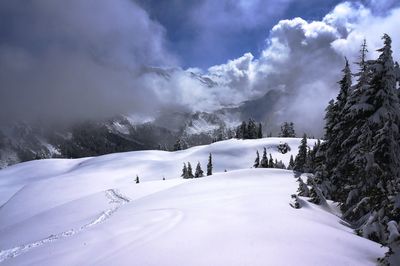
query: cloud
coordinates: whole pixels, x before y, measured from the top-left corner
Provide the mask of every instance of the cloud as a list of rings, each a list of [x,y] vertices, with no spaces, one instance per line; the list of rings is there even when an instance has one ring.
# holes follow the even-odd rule
[[[299,17],[279,21],[271,29],[266,37],[265,46],[257,57],[249,52],[237,58],[204,70],[199,68],[181,69],[175,55],[170,53],[165,40],[165,28],[150,18],[147,12],[130,0],[56,1],[52,0],[32,1],[15,0],[0,3],[0,36],[0,122],[24,119],[60,120],[108,117],[115,114],[133,114],[137,117],[153,117],[161,110],[212,111],[222,107],[236,105],[243,101],[261,96],[273,89],[279,90],[286,95],[275,111],[274,121],[264,121],[270,124],[290,120],[298,124],[298,131],[308,131],[311,124],[313,134],[322,133],[324,108],[329,100],[336,95],[345,55],[352,61],[356,60],[362,39],[366,36],[371,53],[369,57],[375,57],[374,50],[382,45],[380,38],[384,32],[393,36],[393,48],[398,59],[400,48],[400,36],[397,30],[397,19],[400,15],[400,8],[393,5],[379,8],[376,0],[367,5],[356,2],[345,2],[340,4],[318,21],[308,21]],[[198,35],[197,46],[211,51],[207,56],[214,56],[224,46],[219,42],[225,33],[236,34],[242,30],[270,23],[268,16],[278,13],[292,2],[288,1],[275,9],[276,1],[268,2],[270,8],[266,10],[262,8],[266,1],[224,1],[212,2],[204,0],[197,3],[197,13],[192,15],[188,24],[197,23]]]
[[[230,94],[233,94],[243,101],[253,96],[254,64],[254,57],[251,53],[247,53],[243,55],[243,56],[233,60],[229,60],[226,64],[218,65],[208,68],[208,74],[212,79],[217,81],[221,85],[228,87],[232,90]],[[238,100],[234,101],[231,101],[231,104],[235,104]]]
[[[211,0],[204,0],[188,11],[188,18],[187,22],[194,33],[188,35],[192,37],[185,43],[191,50],[184,50],[191,61],[203,63],[200,67],[209,66],[211,63],[222,62],[226,59],[235,55],[240,55],[246,47],[253,47],[255,52],[262,43],[263,36],[272,25],[284,14],[293,0],[240,0],[238,1],[226,0],[215,1]]]
[[[400,50],[400,37],[396,30],[396,20],[399,16],[400,8],[389,5],[385,8],[376,9],[375,5],[364,5],[358,2],[345,2],[340,4],[318,21],[307,21],[299,17],[279,21],[270,31],[266,40],[266,45],[258,58],[249,53],[220,65],[211,66],[204,73],[199,69],[184,70],[177,68],[168,72],[168,78],[162,78],[158,75],[143,75],[137,82],[142,85],[142,90],[154,92],[152,96],[160,106],[167,106],[169,110],[179,108],[194,111],[212,111],[225,106],[236,105],[243,101],[261,96],[273,89],[281,91],[285,96],[276,109],[273,121],[264,121],[268,124],[278,124],[283,121],[290,120],[296,123],[299,132],[307,132],[322,135],[324,110],[329,100],[336,97],[338,89],[337,82],[340,78],[345,56],[352,61],[356,61],[362,39],[366,37],[370,46],[371,58],[375,57],[374,51],[382,45],[380,37],[385,33],[389,33],[393,38],[394,51]],[[253,27],[259,23],[265,23],[265,18],[250,18],[252,13],[257,13],[261,1],[246,2],[226,2],[222,14],[227,15],[217,18],[213,16],[205,23],[226,29]],[[201,20],[201,15],[196,15],[194,19]],[[214,12],[206,5],[204,10]],[[213,36],[208,43],[213,44]]]
[[[149,118],[157,115],[160,110],[171,110],[212,111],[224,106],[236,104],[247,99],[253,90],[241,91],[239,87],[250,88],[251,80],[247,78],[250,72],[252,57],[249,53],[231,63],[232,71],[229,83],[217,78],[217,83],[205,84],[212,81],[206,76],[192,75],[192,71],[200,73],[199,69],[184,70],[179,68],[177,58],[166,49],[165,28],[150,18],[147,12],[130,0],[93,0],[85,1],[73,0],[69,1],[53,0],[31,1],[15,0],[0,3],[0,16],[2,20],[0,27],[0,100],[0,119],[2,123],[22,120],[29,121],[41,120],[46,121],[75,121],[79,119],[89,119],[106,118],[120,113]],[[225,72],[215,67],[212,76],[218,72]]]
[[[62,120],[67,119],[103,117],[118,113],[131,112],[141,113],[150,112],[157,107],[159,100],[155,91],[147,86],[145,91],[136,74],[143,65],[163,66],[176,64],[176,58],[165,49],[164,39],[165,31],[163,27],[150,19],[147,13],[130,0],[96,0],[82,1],[78,0],[62,1],[49,0],[33,1],[14,0],[0,2],[0,37],[0,110],[0,121],[40,119]]]
[[[350,22],[347,21],[348,29],[347,33],[333,42],[332,46],[337,52],[350,58],[357,58],[357,54],[360,47],[354,44],[360,44],[364,38],[366,38],[369,51],[369,58],[375,58],[377,54],[376,50],[382,46],[381,36],[385,33],[389,34],[393,39],[392,48],[396,59],[400,58],[398,51],[400,50],[400,34],[398,30],[398,19],[400,15],[400,7],[394,8],[386,11],[384,15],[380,14],[374,14],[371,9],[368,9],[361,5],[355,6],[348,3],[344,3],[338,6],[342,9],[348,9],[355,15],[356,19]],[[332,13],[333,15],[337,14],[337,8]]]
[[[337,82],[341,77],[341,70],[344,64],[344,56],[348,57],[350,61],[356,61],[363,38],[367,38],[371,58],[376,57],[375,50],[382,46],[381,36],[385,33],[392,35],[395,58],[398,58],[400,49],[400,35],[396,29],[400,15],[400,8],[382,9],[377,10],[372,7],[366,6],[358,2],[345,2],[338,5],[319,21],[307,21],[299,17],[280,21],[272,28],[266,41],[266,47],[262,52],[259,58],[255,58],[249,54],[221,65],[211,67],[208,72],[230,86],[249,97],[256,97],[264,94],[270,90],[277,89],[286,95],[275,111],[274,121],[264,121],[268,124],[279,123],[286,120],[294,121],[297,125],[299,131],[321,135],[323,130],[323,122],[324,110],[329,100],[337,95],[338,87]]]
[[[366,5],[377,15],[384,15],[392,9],[396,7],[399,7],[400,5],[399,1],[395,0],[366,0]]]

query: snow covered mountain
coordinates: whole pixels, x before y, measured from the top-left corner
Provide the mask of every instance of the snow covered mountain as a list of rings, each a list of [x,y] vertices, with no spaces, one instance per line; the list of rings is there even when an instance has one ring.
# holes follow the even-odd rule
[[[17,163],[36,159],[51,158],[78,158],[88,156],[93,156],[116,152],[153,149],[171,150],[177,139],[182,139],[188,147],[196,145],[209,144],[221,134],[225,136],[230,128],[238,123],[229,124],[224,121],[224,117],[208,113],[198,112],[194,113],[169,113],[151,122],[139,123],[131,122],[128,117],[120,116],[104,121],[88,121],[70,126],[57,128],[44,126],[40,124],[33,125],[24,123],[18,123],[0,128],[0,168]]]
[[[132,124],[124,117],[121,116],[110,120],[97,122],[91,121],[76,124],[66,127],[56,127],[46,126],[40,123],[36,124],[16,123],[10,126],[3,126],[0,130],[0,168],[23,161],[45,158],[79,158],[79,157],[100,155],[109,153],[134,150],[153,149],[157,148],[159,143],[172,143],[176,140],[176,136],[171,132],[155,125],[143,124],[136,126]]]
[[[288,163],[290,155],[296,154],[300,139],[265,138],[256,140],[229,140],[176,152],[156,151],[141,151],[111,154],[98,157],[75,159],[48,159],[22,163],[0,170],[0,264],[7,265],[239,265],[375,265],[376,259],[387,251],[378,244],[356,235],[338,218],[336,205],[332,204],[324,208],[307,202],[306,198],[302,198],[303,209],[294,209],[289,206],[290,196],[298,189],[293,171],[273,169],[251,169],[256,151],[265,148],[273,157]],[[206,165],[209,152],[213,155],[214,174],[205,178],[183,180],[180,176],[183,162],[200,162],[202,166]],[[292,151],[283,155],[277,151],[277,144],[287,141]],[[141,182],[137,185],[134,180],[137,174]]]
[[[43,158],[80,158],[86,156],[93,156],[116,152],[153,149],[171,150],[177,139],[182,140],[187,147],[208,144],[216,140],[226,139],[232,137],[234,128],[243,121],[253,117],[258,122],[268,125],[268,130],[264,133],[275,132],[280,122],[274,121],[273,116],[276,105],[283,95],[280,91],[271,90],[262,97],[244,102],[235,107],[223,108],[213,112],[170,111],[161,113],[153,120],[145,122],[132,121],[128,116],[119,115],[106,120],[79,122],[69,126],[51,125],[42,122],[34,123],[26,123],[17,121],[13,124],[0,126],[0,169],[20,162]],[[183,72],[205,88],[219,85],[209,77],[191,72]],[[168,80],[174,72],[182,70],[155,68],[144,68],[143,72],[154,74],[164,79]]]

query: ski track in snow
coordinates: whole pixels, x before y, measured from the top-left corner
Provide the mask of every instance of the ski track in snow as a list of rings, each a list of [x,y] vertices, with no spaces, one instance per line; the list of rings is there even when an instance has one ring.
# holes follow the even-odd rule
[[[105,191],[105,195],[109,200],[109,204],[115,204],[117,205],[102,212],[97,218],[90,222],[76,229],[71,229],[57,234],[53,234],[43,239],[30,243],[19,246],[9,249],[0,251],[0,263],[6,260],[16,257],[33,249],[58,240],[70,237],[76,234],[84,231],[92,227],[105,221],[123,205],[131,201],[130,199],[124,196],[114,189],[110,189]]]

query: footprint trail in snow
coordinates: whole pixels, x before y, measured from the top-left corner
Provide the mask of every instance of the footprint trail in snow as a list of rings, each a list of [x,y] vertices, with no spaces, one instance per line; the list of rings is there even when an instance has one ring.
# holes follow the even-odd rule
[[[33,249],[58,240],[70,237],[105,221],[123,205],[131,201],[126,197],[121,194],[115,189],[110,189],[105,191],[105,195],[109,200],[109,204],[115,204],[117,205],[102,212],[97,218],[90,222],[76,229],[71,229],[57,234],[53,234],[43,239],[9,249],[0,251],[0,263],[6,260],[16,257]]]

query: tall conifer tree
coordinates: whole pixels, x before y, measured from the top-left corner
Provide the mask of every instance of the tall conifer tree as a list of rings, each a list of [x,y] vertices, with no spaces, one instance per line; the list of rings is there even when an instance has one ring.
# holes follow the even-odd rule
[[[299,151],[295,159],[295,163],[294,168],[295,171],[303,172],[307,157],[308,146],[307,145],[307,136],[308,135],[304,134],[299,147]]]
[[[207,167],[207,176],[208,176],[212,175],[213,167],[212,156],[211,152],[209,155]]]
[[[256,158],[253,166],[254,168],[258,168],[260,165],[260,158],[258,150],[257,150],[256,154]]]

